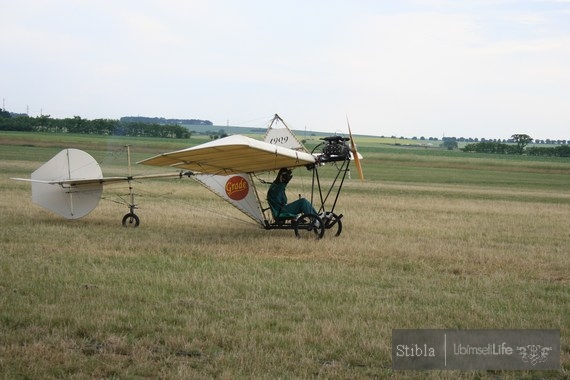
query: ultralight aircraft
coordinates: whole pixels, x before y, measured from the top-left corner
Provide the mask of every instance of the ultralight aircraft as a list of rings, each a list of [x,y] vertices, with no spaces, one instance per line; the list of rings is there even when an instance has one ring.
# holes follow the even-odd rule
[[[123,226],[138,226],[140,221],[135,212],[136,207],[131,181],[149,178],[191,177],[245,214],[266,229],[293,229],[297,237],[308,236],[322,238],[326,229],[334,229],[337,237],[342,231],[342,215],[335,212],[337,201],[348,172],[350,160],[354,159],[360,179],[364,180],[360,163],[361,156],[357,150],[348,124],[350,137],[334,136],[322,138],[322,142],[309,152],[280,117],[276,113],[266,131],[264,142],[242,135],[233,135],[181,150],[161,154],[138,162],[140,164],[175,168],[178,172],[172,173],[136,176],[131,175],[130,151],[127,147],[129,174],[124,177],[103,177],[100,166],[92,156],[78,149],[64,149],[32,174],[30,179],[14,178],[32,183],[32,202],[69,219],[76,219],[85,216],[96,207],[101,197],[103,184],[129,182],[129,201],[125,202],[129,208],[129,212],[122,219]],[[277,215],[264,205],[265,196],[260,197],[255,185],[260,173],[273,172],[283,168],[293,168],[304,167],[312,172],[311,203],[319,202],[318,215]],[[333,165],[337,170],[329,189],[324,191],[318,171],[319,167],[328,164]]]

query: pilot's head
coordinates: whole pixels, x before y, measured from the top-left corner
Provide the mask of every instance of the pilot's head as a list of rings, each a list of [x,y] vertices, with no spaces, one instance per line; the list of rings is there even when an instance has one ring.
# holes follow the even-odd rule
[[[292,172],[290,169],[286,168],[281,168],[279,171],[275,182],[283,183],[287,184],[292,178],[293,177]]]

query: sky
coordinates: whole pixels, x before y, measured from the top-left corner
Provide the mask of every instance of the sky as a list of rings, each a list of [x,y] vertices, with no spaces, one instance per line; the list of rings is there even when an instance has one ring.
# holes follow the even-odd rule
[[[32,116],[49,115],[54,118],[117,119],[123,116],[139,116],[210,120],[216,125],[265,127],[276,112],[294,129],[346,133],[348,119],[353,133],[381,136],[507,138],[516,133],[525,133],[536,139],[570,139],[570,0],[291,0],[285,1],[253,0],[0,0],[0,94],[5,110]]]

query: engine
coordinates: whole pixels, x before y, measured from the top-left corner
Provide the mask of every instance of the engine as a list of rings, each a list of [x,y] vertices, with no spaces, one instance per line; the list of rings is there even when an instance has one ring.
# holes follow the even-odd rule
[[[320,139],[325,141],[325,142],[322,148],[322,152],[323,156],[321,161],[326,162],[339,161],[343,161],[350,157],[350,147],[346,144],[350,139],[346,137],[338,136],[334,135]]]

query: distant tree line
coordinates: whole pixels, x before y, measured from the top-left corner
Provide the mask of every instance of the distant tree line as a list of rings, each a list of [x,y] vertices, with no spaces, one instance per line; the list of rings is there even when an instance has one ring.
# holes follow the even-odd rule
[[[561,145],[553,147],[536,147],[538,146],[527,147],[527,145],[533,141],[533,138],[525,134],[515,134],[508,140],[509,144],[498,141],[488,141],[468,144],[461,149],[465,152],[501,154],[524,154],[533,156],[570,157],[570,146],[565,143]]]
[[[189,125],[205,125],[210,126],[214,124],[209,120],[189,119],[167,119],[160,117],[153,117],[131,116],[121,117],[119,121],[126,123],[136,123],[134,122],[151,124],[172,125],[182,125],[180,124]]]
[[[498,143],[511,144],[515,142],[512,138],[508,139],[498,139],[463,137],[443,137],[441,140],[443,143],[439,145],[445,148],[452,147],[458,145],[458,143]],[[562,139],[534,139],[533,144],[536,145],[540,144],[551,145],[563,145],[570,144],[570,140]],[[427,137],[423,136],[419,137],[415,136],[410,139],[423,141],[438,142],[439,140],[437,137]],[[392,139],[399,139],[406,140],[407,138],[403,136],[398,137],[398,136],[393,135],[389,137]],[[388,138],[388,136],[381,135],[380,138]]]
[[[512,138],[508,139],[498,139],[476,138],[468,137],[470,138],[462,137],[443,137],[441,141],[451,141],[471,143],[485,142],[514,143],[514,141]],[[533,144],[561,145],[570,144],[570,140],[562,139],[534,139]],[[432,141],[438,141],[438,137],[431,137],[427,138],[423,136],[419,137],[415,136],[410,139],[425,141],[425,140]],[[396,139],[408,139],[403,136],[399,137],[393,135],[389,138]],[[387,136],[385,136],[379,136],[383,138]]]
[[[516,145],[513,145],[496,142],[481,142],[479,143],[469,144],[461,149],[465,152],[484,153],[503,154],[525,154],[531,156],[567,157],[570,157],[570,145],[560,145],[553,147],[540,147],[534,146],[525,148],[522,153]]]
[[[497,142],[490,142],[483,142],[473,143],[465,145],[462,149],[465,152],[483,153],[502,154],[515,154],[516,147],[505,143]]]
[[[560,145],[555,147],[537,147],[535,146],[526,148],[525,153],[530,156],[539,156],[570,157],[570,145]]]
[[[156,123],[130,122],[125,122],[117,120],[105,119],[99,119],[89,120],[76,116],[72,118],[58,119],[53,119],[48,115],[44,115],[35,117],[21,116],[14,117],[8,112],[4,110],[0,114],[0,130],[9,131],[61,133],[131,136],[171,138],[186,139],[191,137],[191,132],[185,127],[178,125],[163,125]]]

